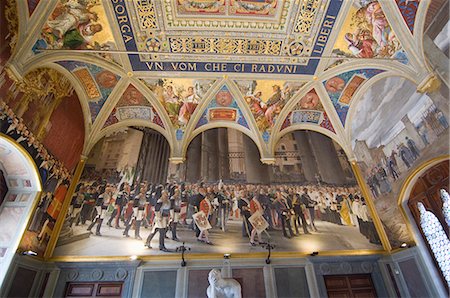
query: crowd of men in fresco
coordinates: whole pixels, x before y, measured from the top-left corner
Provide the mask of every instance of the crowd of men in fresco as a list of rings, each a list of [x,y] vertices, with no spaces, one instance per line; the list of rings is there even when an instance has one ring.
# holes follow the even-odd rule
[[[142,227],[151,229],[151,233],[145,241],[145,245],[150,248],[153,237],[159,233],[159,250],[167,251],[164,239],[170,236],[174,241],[179,241],[177,232],[180,224],[193,230],[198,241],[206,244],[213,245],[209,238],[208,229],[202,229],[198,222],[191,219],[202,210],[212,229],[227,231],[229,220],[237,220],[242,222],[242,237],[250,237],[250,245],[254,246],[262,242],[261,231],[256,231],[248,219],[256,212],[260,212],[268,224],[267,231],[280,231],[287,239],[312,232],[321,232],[316,227],[316,220],[325,221],[338,225],[357,226],[362,234],[372,243],[380,243],[366,203],[356,187],[343,187],[311,185],[279,185],[225,184],[221,182],[211,184],[203,183],[194,184],[176,183],[168,183],[164,185],[153,185],[145,182],[134,185],[127,183],[108,183],[101,180],[79,183],[69,211],[71,225],[86,225],[88,230],[100,237],[102,225],[107,224],[110,228],[123,229],[123,237],[130,237],[130,230],[134,227],[134,238],[142,240],[140,232]]]
[[[392,192],[392,183],[399,179],[402,172],[400,168],[404,168],[403,172],[407,172],[421,156],[423,152],[432,142],[432,140],[436,140],[438,135],[447,132],[449,125],[445,116],[442,111],[432,105],[426,113],[416,128],[417,133],[420,138],[416,142],[411,137],[397,138],[394,142],[398,143],[395,148],[391,151],[390,155],[383,158],[381,162],[369,169],[367,181],[373,195],[377,198],[382,194],[386,194]]]

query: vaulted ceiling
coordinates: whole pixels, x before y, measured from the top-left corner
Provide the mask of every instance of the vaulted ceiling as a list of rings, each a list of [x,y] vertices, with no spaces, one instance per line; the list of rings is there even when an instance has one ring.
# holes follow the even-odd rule
[[[231,127],[241,131],[253,139],[259,148],[262,162],[272,163],[276,143],[284,134],[297,129],[310,129],[326,134],[341,145],[350,159],[354,158],[351,148],[351,126],[356,104],[375,81],[391,76],[404,77],[417,86],[419,91],[426,91],[434,77],[425,59],[422,42],[425,19],[429,1],[313,0],[127,0],[30,0],[17,2],[19,25],[15,48],[8,67],[19,79],[37,67],[46,67],[58,70],[72,82],[83,109],[86,134],[84,151],[86,155],[100,138],[126,126],[148,126],[162,133],[169,140],[172,162],[182,162],[190,140],[204,130],[215,127]]]

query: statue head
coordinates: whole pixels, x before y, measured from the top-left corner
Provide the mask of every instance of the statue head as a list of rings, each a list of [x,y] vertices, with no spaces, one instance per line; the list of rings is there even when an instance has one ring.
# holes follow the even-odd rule
[[[213,269],[209,272],[208,276],[208,280],[210,284],[211,285],[215,285],[218,280],[222,279],[221,269]]]

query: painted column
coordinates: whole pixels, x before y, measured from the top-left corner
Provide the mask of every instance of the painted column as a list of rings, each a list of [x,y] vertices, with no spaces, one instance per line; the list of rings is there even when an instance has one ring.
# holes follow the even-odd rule
[[[419,148],[420,149],[424,149],[425,145],[417,130],[414,125],[410,120],[407,114],[401,120],[405,127],[406,133],[407,131],[408,138],[412,139]],[[403,141],[406,146],[407,144],[407,140],[405,139],[401,141]]]
[[[362,193],[365,199],[370,210],[373,221],[381,241],[384,249],[391,252],[392,248],[382,223],[376,211],[376,209],[369,191],[356,160],[352,160],[350,163],[353,171]]]
[[[229,159],[228,154],[229,156],[228,143],[228,129],[226,128],[219,128],[218,131],[218,144],[219,160],[218,158],[219,164],[219,179],[228,180],[230,177],[230,168]]]
[[[319,133],[306,132],[310,141],[311,146],[314,155],[317,162],[318,170],[323,181],[329,183],[342,184],[346,183],[345,174],[342,168],[340,163],[335,149],[331,139],[328,137]]]
[[[186,163],[186,174],[185,174],[187,182],[196,182],[200,179],[202,159],[201,149],[202,141],[202,135],[200,134],[192,140],[188,147],[186,155],[187,156]]]
[[[72,197],[74,193],[75,189],[78,184],[86,162],[87,160],[87,156],[82,155],[80,160],[75,170],[72,180],[68,189],[59,215],[55,224],[53,232],[50,239],[46,250],[44,255],[44,259],[47,259],[51,257],[55,248],[65,217],[71,202]]]
[[[316,177],[319,174],[317,168],[317,163],[314,155],[311,149],[309,141],[305,131],[294,131],[293,133],[294,137],[299,149],[298,151],[301,159],[302,166],[306,181],[314,183],[317,182]]]

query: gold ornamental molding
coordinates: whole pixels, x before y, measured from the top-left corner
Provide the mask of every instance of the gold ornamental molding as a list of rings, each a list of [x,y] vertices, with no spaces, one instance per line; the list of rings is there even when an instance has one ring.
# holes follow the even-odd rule
[[[417,91],[421,93],[433,93],[433,92],[438,90],[441,86],[441,81],[437,76],[436,74],[432,73],[433,74],[429,74],[422,82],[421,81],[417,87]]]

